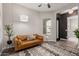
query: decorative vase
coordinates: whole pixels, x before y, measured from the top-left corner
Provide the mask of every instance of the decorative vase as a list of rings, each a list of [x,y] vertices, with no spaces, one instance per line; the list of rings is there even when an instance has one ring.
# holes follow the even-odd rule
[[[8,39],[7,43],[8,45],[12,44],[12,41],[10,36],[8,36],[9,41]]]
[[[9,40],[7,42],[8,45],[12,44],[12,42],[13,41]]]

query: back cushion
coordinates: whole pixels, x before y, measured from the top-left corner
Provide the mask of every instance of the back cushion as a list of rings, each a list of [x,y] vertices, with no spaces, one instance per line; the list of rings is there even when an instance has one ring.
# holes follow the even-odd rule
[[[33,38],[37,38],[38,35],[37,34],[33,34]]]
[[[36,35],[37,40],[38,39],[42,39],[43,37],[44,36]]]
[[[24,35],[18,35],[17,38],[23,41],[23,40],[27,40],[27,37]]]

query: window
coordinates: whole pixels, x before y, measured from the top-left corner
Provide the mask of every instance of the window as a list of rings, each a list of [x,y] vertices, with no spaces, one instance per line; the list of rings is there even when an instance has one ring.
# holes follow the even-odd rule
[[[49,35],[51,34],[51,20],[48,20],[46,23],[46,34]]]
[[[51,33],[51,19],[44,19],[43,24],[43,34],[50,35]]]

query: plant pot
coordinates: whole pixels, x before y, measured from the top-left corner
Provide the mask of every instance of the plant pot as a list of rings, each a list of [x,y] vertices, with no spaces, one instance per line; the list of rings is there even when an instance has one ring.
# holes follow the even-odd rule
[[[12,42],[13,41],[9,40],[7,42],[8,45],[12,44]]]

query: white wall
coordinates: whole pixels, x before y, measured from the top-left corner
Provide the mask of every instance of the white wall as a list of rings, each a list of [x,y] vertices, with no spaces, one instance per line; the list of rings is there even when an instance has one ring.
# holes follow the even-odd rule
[[[2,47],[2,40],[3,38],[2,29],[3,31],[2,26],[2,4],[0,4],[0,51]]]
[[[31,10],[19,5],[15,4],[3,4],[3,23],[6,24],[13,24],[14,25],[14,29],[15,35],[19,34],[23,34],[30,35],[34,33],[42,34],[42,27],[40,26],[42,26],[41,22],[42,23],[38,12]],[[24,23],[19,21],[20,20],[19,17],[21,15],[26,15],[30,18],[29,19],[28,23]],[[4,39],[3,43],[5,47],[7,44],[6,43],[7,39]],[[6,38],[6,36],[3,37]]]
[[[79,2],[78,4],[78,29],[79,27]],[[79,47],[79,38],[78,40],[78,49]]]
[[[78,28],[79,26],[79,3],[78,5]]]

